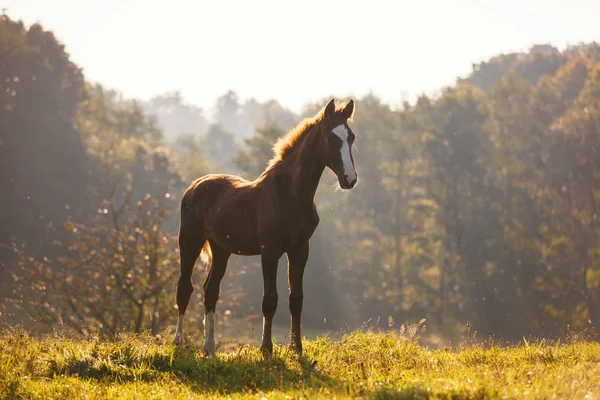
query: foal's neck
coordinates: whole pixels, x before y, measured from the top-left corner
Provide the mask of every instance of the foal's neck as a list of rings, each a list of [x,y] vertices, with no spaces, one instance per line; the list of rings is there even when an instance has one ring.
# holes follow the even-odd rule
[[[319,126],[314,126],[301,140],[296,150],[289,155],[289,159],[281,160],[286,163],[285,167],[286,173],[290,179],[290,189],[293,201],[305,202],[313,202],[319,182],[324,170],[325,166],[322,155],[319,150]]]

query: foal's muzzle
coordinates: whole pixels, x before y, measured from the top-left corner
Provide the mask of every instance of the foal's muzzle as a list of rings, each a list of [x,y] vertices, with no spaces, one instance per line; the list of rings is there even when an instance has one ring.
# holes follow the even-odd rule
[[[347,175],[344,175],[342,179],[339,179],[339,181],[341,188],[346,189],[351,189],[355,186],[357,182],[358,174],[356,174],[356,175],[352,181],[349,180]]]

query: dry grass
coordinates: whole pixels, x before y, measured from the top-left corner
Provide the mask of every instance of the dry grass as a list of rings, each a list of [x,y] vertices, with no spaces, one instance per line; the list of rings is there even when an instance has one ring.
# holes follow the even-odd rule
[[[288,352],[285,347],[277,347],[272,361],[264,361],[256,348],[246,346],[227,350],[214,357],[204,357],[196,347],[180,349],[168,343],[170,338],[126,335],[111,341],[63,337],[55,335],[37,339],[19,331],[0,333],[0,398],[47,399],[88,398],[98,399],[279,398],[395,398],[486,399],[490,398],[539,399],[600,399],[600,343],[582,340],[559,343],[539,342],[513,346],[502,346],[491,344],[471,344],[455,349],[430,349],[417,343],[418,327],[405,327],[403,333],[354,332],[335,340],[323,337],[305,342],[305,356],[301,359]]]

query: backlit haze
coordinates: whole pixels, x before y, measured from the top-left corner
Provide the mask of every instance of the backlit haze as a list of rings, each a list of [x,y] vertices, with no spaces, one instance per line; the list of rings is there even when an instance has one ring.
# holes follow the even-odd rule
[[[386,102],[396,104],[424,92],[430,94],[470,72],[472,63],[481,61],[502,52],[525,51],[533,44],[549,43],[561,49],[568,45],[600,38],[600,25],[596,22],[600,11],[600,2],[591,0],[468,1],[326,1],[304,0],[295,2],[262,0],[247,1],[127,0],[0,0],[0,6],[7,9],[11,18],[20,18],[28,25],[40,20],[45,29],[53,31],[77,64],[83,67],[86,78],[121,91],[128,97],[145,99],[169,91],[180,90],[187,101],[204,108],[212,107],[215,99],[230,89],[236,91],[242,99],[253,97],[261,101],[273,99],[298,113],[304,104],[328,96],[361,95],[372,92]]]

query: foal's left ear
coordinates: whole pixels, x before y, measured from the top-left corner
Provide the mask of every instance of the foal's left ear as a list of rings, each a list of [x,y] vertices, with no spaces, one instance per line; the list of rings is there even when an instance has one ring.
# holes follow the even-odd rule
[[[324,112],[324,116],[326,120],[331,118],[333,115],[335,111],[335,102],[332,98],[326,106]]]
[[[346,119],[351,119],[353,115],[354,109],[354,101],[355,100],[351,99],[350,100],[343,110],[342,113]]]

